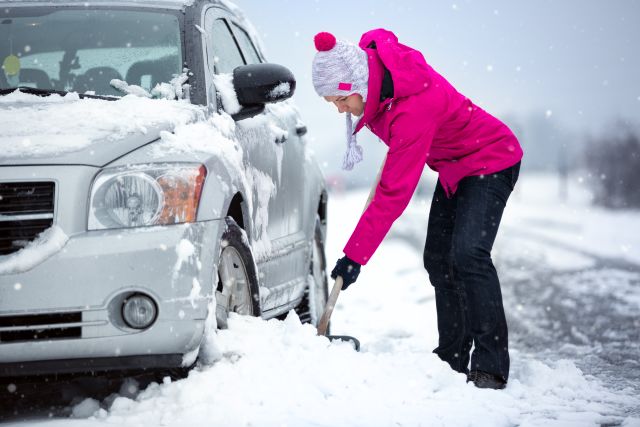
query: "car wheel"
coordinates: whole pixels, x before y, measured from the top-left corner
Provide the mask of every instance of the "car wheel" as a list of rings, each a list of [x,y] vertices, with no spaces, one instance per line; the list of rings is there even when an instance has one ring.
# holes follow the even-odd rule
[[[328,288],[326,268],[326,262],[324,246],[324,234],[321,225],[320,217],[316,217],[316,221],[309,274],[307,278],[308,285],[305,291],[304,297],[296,309],[298,315],[303,323],[310,323],[317,326],[325,307],[328,296]]]
[[[221,250],[217,270],[218,282],[215,294],[216,300],[216,318],[218,328],[227,328],[229,313],[233,312],[242,315],[257,316],[261,315],[256,267],[250,247],[245,233],[231,217],[225,217],[225,224],[226,228],[222,235],[220,244]]]

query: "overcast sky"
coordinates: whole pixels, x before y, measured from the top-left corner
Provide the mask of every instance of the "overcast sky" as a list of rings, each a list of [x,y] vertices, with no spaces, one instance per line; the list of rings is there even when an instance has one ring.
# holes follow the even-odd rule
[[[299,106],[322,159],[340,158],[335,144],[344,140],[344,119],[314,93],[310,78],[311,62],[314,54],[313,35],[320,31],[330,31],[339,38],[357,43],[362,33],[370,29],[382,27],[394,32],[401,42],[421,51],[428,62],[460,91],[497,117],[524,117],[534,114],[543,115],[574,132],[597,131],[619,116],[640,121],[640,1],[629,0],[607,1],[602,0],[524,1],[503,0],[483,1],[395,1],[369,0],[365,1],[325,0],[235,0],[261,34],[269,61],[286,65],[296,74],[298,85],[294,98]],[[372,144],[363,134],[362,141],[366,141],[365,154]],[[382,150],[376,147],[369,152],[378,153]]]

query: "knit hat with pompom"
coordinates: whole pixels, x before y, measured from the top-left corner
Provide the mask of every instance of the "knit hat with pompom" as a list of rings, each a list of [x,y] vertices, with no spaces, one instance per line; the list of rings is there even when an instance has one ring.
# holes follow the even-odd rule
[[[367,100],[369,73],[367,55],[364,50],[353,44],[336,39],[332,34],[325,32],[320,32],[313,38],[317,51],[312,66],[312,79],[315,90],[321,96],[348,96],[356,93],[362,96],[363,102]],[[363,148],[357,144],[356,138],[353,134],[353,124],[351,114],[347,112],[346,116],[347,126],[347,150],[343,163],[343,169],[351,170],[355,163],[362,161]]]

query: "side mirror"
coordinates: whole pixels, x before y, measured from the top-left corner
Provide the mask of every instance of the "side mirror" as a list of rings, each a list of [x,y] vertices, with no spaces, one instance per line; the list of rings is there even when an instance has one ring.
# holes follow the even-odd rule
[[[244,107],[249,107],[267,103],[277,102],[290,98],[293,94],[295,90],[296,84],[295,78],[290,70],[283,66],[275,64],[265,63],[253,64],[238,67],[233,70],[233,83],[239,103]]]

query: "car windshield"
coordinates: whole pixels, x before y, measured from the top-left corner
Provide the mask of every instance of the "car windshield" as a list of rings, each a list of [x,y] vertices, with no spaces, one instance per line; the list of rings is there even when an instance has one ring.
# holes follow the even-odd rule
[[[148,91],[160,82],[169,82],[174,75],[182,73],[182,52],[178,17],[170,13],[132,10],[79,9],[14,7],[0,11],[0,60],[2,67],[0,74],[0,89],[24,86],[47,90],[72,91],[100,95],[122,96],[124,94],[109,84],[114,79],[124,80],[130,85],[139,85]]]

